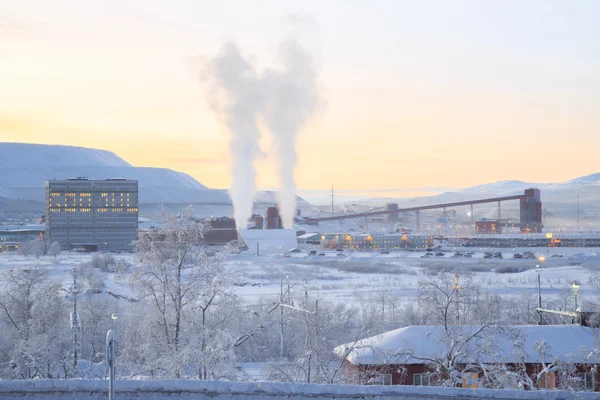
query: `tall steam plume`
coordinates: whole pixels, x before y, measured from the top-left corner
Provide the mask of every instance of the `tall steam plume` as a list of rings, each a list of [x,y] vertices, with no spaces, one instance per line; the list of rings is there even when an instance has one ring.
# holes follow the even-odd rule
[[[260,152],[258,141],[261,133],[258,128],[257,119],[262,106],[261,94],[259,88],[259,80],[254,69],[244,58],[235,44],[227,42],[216,57],[209,61],[207,68],[208,78],[212,81],[213,91],[210,99],[211,109],[221,116],[230,133],[229,145],[231,156],[232,182],[230,192],[233,203],[237,229],[247,229],[248,220],[251,216],[256,188],[256,171],[254,163]]]
[[[263,82],[268,94],[268,100],[265,115],[266,124],[274,138],[276,160],[280,179],[280,190],[279,194],[280,210],[283,224],[286,229],[293,228],[293,223],[296,207],[296,190],[294,172],[297,159],[296,150],[296,139],[299,132],[314,113],[318,102],[317,74],[313,67],[312,58],[308,52],[294,40],[287,40],[280,45],[279,52],[283,68],[282,70],[268,70],[264,73]]]
[[[218,55],[208,63],[209,76],[213,82],[215,91],[211,105],[214,111],[223,116],[224,122],[230,132],[230,146],[233,179],[230,191],[234,207],[237,229],[245,229],[252,210],[256,187],[256,172],[254,163],[260,153],[258,142],[260,135],[258,119],[262,117],[267,127],[273,136],[280,184],[279,200],[283,226],[287,229],[293,228],[293,222],[296,206],[296,190],[294,173],[297,157],[295,148],[297,135],[316,110],[318,102],[318,90],[317,77],[310,54],[294,40],[288,40],[281,43],[278,54],[281,60],[281,69],[266,69],[260,74],[246,61],[235,44],[226,44]]]

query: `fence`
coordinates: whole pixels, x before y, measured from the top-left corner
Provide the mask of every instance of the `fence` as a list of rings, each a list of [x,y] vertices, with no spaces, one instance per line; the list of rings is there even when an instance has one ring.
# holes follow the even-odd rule
[[[116,381],[115,386],[115,399],[120,400],[146,400],[177,399],[218,400],[224,399],[241,400],[260,400],[283,399],[299,400],[366,399],[380,400],[387,399],[410,400],[424,399],[439,400],[453,399],[468,400],[482,399],[501,400],[530,400],[534,399],[555,400],[584,400],[599,399],[598,393],[546,391],[500,390],[445,388],[404,386],[374,386],[328,385],[279,383],[239,383],[181,380],[150,380],[146,381]],[[71,400],[79,399],[94,400],[106,399],[108,395],[108,381],[102,380],[23,380],[21,381],[0,381],[0,400],[10,399]]]

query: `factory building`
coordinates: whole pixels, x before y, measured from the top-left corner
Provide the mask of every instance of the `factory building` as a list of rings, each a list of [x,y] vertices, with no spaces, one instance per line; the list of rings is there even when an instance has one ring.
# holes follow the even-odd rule
[[[593,233],[585,234],[571,234],[565,233],[553,235],[549,233],[545,234],[538,234],[520,235],[480,235],[473,237],[453,237],[447,238],[447,245],[453,247],[470,247],[489,248],[493,247],[508,248],[541,247],[600,247],[600,234]]]
[[[132,251],[132,241],[137,240],[138,228],[138,181],[121,179],[91,180],[84,178],[73,178],[64,180],[50,180],[46,182],[46,235],[49,240],[58,242],[63,249],[85,249],[91,251]]]
[[[386,210],[391,212],[384,216],[384,220],[392,222],[398,222],[399,218],[399,212],[393,210],[398,210],[399,208],[397,203],[390,203],[386,205]]]
[[[206,227],[206,230],[204,234],[204,240],[207,245],[212,246],[224,245],[231,242],[236,242],[238,239],[238,235],[234,219],[230,217],[217,217],[213,218],[208,218],[203,221]]]
[[[267,207],[266,212],[266,229],[282,229],[282,223],[278,208],[279,207],[276,206],[272,207]]]
[[[502,233],[502,228],[498,220],[487,220],[483,219],[485,220],[476,221],[475,226],[477,234],[498,234]]]
[[[535,188],[525,189],[524,195],[520,200],[520,216],[521,232],[526,233],[534,233],[541,232],[543,227],[542,220],[542,206],[540,190]]]
[[[325,249],[353,249],[361,251],[367,251],[379,249],[425,249],[433,246],[433,240],[431,235],[422,234],[384,233],[359,234],[353,233],[324,233],[321,236],[320,246]]]

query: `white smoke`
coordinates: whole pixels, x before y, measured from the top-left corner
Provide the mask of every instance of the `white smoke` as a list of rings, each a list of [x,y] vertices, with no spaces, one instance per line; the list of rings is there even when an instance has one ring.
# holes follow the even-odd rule
[[[318,102],[318,95],[317,74],[313,66],[312,56],[297,42],[293,40],[288,40],[280,44],[279,53],[282,64],[282,70],[267,70],[263,75],[262,81],[267,93],[268,102],[265,112],[265,121],[267,126],[274,138],[275,154],[280,180],[280,190],[279,195],[280,211],[284,228],[292,229],[296,208],[296,188],[294,176],[295,166],[297,161],[296,146],[296,139],[300,131],[316,110]]]
[[[237,228],[245,229],[252,212],[256,186],[256,172],[254,163],[260,154],[258,120],[261,116],[274,139],[275,153],[280,184],[279,200],[283,226],[287,229],[293,228],[296,205],[296,190],[294,172],[297,159],[296,150],[296,137],[316,110],[318,102],[318,82],[311,55],[295,40],[287,40],[279,45],[280,69],[266,69],[260,75],[241,54],[237,46],[231,43],[226,44],[218,55],[209,62],[207,70],[214,89],[211,104],[213,110],[223,116],[224,122],[230,132],[230,147],[233,177],[230,192],[233,202]]]
[[[248,220],[252,214],[254,197],[256,190],[256,170],[254,164],[257,157],[260,153],[258,142],[260,135],[257,118],[262,108],[262,101],[259,80],[255,70],[241,54],[237,46],[232,43],[226,43],[217,56],[208,62],[206,72],[212,86],[210,101],[211,107],[217,114],[221,116],[230,133],[229,145],[231,156],[232,181],[230,191],[234,207],[234,213],[237,229],[247,229]]]

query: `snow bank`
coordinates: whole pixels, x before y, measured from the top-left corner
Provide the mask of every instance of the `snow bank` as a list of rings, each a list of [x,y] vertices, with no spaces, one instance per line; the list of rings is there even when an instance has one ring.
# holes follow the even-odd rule
[[[356,399],[360,398],[417,400],[425,398],[434,399],[496,399],[500,400],[525,399],[543,399],[547,400],[572,399],[598,399],[598,394],[577,392],[470,389],[404,386],[375,386],[329,385],[275,383],[239,383],[183,380],[168,380],[160,381],[115,381],[115,398],[120,399],[239,399],[257,400],[283,398],[302,400],[303,399]],[[56,399],[71,400],[85,398],[91,400],[107,398],[108,382],[101,380],[31,380],[27,381],[0,381],[0,399]]]

